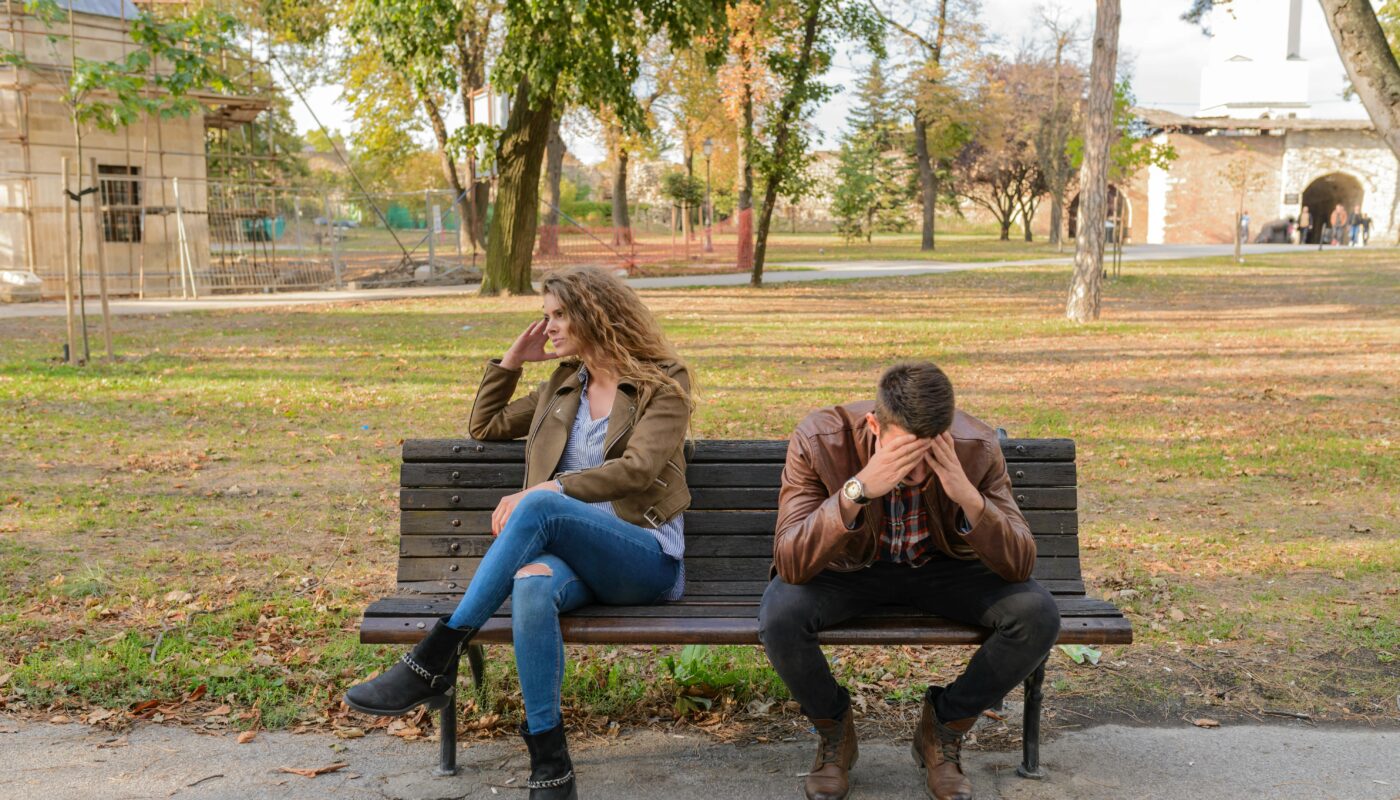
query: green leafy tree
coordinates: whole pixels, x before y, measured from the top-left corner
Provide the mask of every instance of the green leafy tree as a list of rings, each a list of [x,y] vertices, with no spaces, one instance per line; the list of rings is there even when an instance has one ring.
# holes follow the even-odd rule
[[[424,120],[433,135],[443,176],[454,196],[461,219],[471,222],[458,228],[464,253],[482,244],[487,186],[477,181],[476,166],[469,158],[466,175],[457,166],[479,146],[488,146],[494,141],[494,128],[473,119],[472,95],[485,86],[485,71],[492,30],[503,6],[503,0],[468,3],[449,0],[355,0],[350,7],[348,29],[360,45],[342,62],[342,77],[359,125],[357,136],[363,146],[392,142],[403,129],[421,129]],[[453,128],[448,121],[454,105],[463,112],[466,124]]]
[[[661,33],[675,50],[702,36],[716,42],[723,23],[723,0],[605,0],[585,5],[559,0],[539,0],[533,3],[512,3],[505,6],[503,46],[491,79],[496,87],[514,86],[510,115],[497,146],[498,188],[490,226],[482,294],[531,293],[530,268],[537,225],[541,163],[556,105],[610,110],[628,131],[644,132],[647,118],[633,88],[641,75],[641,50],[651,38]]]
[[[910,173],[902,146],[909,137],[898,121],[899,109],[892,96],[892,89],[886,81],[881,58],[873,58],[867,74],[857,83],[857,97],[850,116],[850,127],[841,142],[832,206],[838,229],[848,241],[864,237],[868,243],[874,232],[903,231],[909,226],[907,207],[911,197]]]
[[[763,187],[763,201],[756,230],[751,285],[761,286],[767,239],[778,197],[792,203],[799,201],[812,187],[811,181],[803,179],[811,160],[809,119],[819,104],[837,90],[819,79],[829,67],[837,42],[855,39],[879,57],[884,55],[883,26],[867,4],[853,0],[793,0],[774,3],[770,24],[774,34],[773,45],[766,54],[766,65],[777,86],[775,106],[761,125],[752,159],[754,170]]]
[[[935,250],[936,210],[939,202],[956,203],[956,195],[952,180],[953,160],[966,143],[968,131],[962,93],[956,84],[959,70],[980,48],[985,34],[977,20],[978,4],[969,0],[890,0],[869,0],[884,22],[899,33],[898,41],[904,45],[911,59],[911,69],[907,72],[909,107],[912,123],[912,158],[917,171],[918,193],[921,210],[921,251]]]

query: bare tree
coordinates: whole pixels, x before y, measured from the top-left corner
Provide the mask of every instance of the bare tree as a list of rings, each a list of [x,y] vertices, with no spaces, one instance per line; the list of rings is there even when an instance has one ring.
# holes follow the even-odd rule
[[[1258,191],[1263,188],[1266,175],[1261,169],[1256,168],[1251,149],[1244,142],[1240,142],[1236,153],[1221,171],[1221,176],[1230,187],[1237,206],[1234,218],[1234,230],[1233,234],[1234,254],[1237,263],[1243,263],[1242,250],[1243,226],[1242,222],[1246,198],[1252,192]]]
[[[549,137],[545,153],[545,166],[546,188],[548,196],[545,218],[540,230],[538,251],[540,255],[559,255],[559,233],[562,169],[566,148],[560,129],[560,114],[556,114],[550,124]]]
[[[1043,115],[1036,134],[1035,143],[1045,186],[1051,200],[1049,241],[1059,249],[1062,245],[1063,216],[1068,186],[1073,177],[1073,168],[1067,148],[1074,124],[1077,101],[1081,94],[1082,77],[1079,69],[1070,60],[1080,38],[1078,19],[1064,20],[1064,9],[1057,5],[1048,9],[1042,6],[1039,11],[1043,26],[1050,37],[1052,81],[1049,107]]]
[[[1115,77],[1118,45],[1118,33],[1121,16],[1120,0],[1096,0],[1096,15],[1090,74],[1090,88],[1086,119],[1084,158],[1080,176],[1080,205],[1074,270],[1066,310],[1067,318],[1081,323],[1096,320],[1100,315],[1110,144],[1114,128]]]

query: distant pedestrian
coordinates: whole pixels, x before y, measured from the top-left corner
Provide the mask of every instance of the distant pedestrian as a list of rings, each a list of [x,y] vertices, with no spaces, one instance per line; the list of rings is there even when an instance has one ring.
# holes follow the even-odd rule
[[[1353,207],[1352,211],[1348,217],[1347,223],[1349,228],[1350,240],[1350,245],[1354,247],[1358,247],[1362,245],[1361,235],[1362,223],[1362,217],[1360,206],[1358,205]]]
[[[1369,240],[1371,233],[1372,219],[1369,215],[1362,213],[1362,239],[1364,244],[1369,244]]]
[[[1331,229],[1331,244],[1336,245],[1345,244],[1346,228],[1348,216],[1345,208],[1342,204],[1338,203],[1334,208],[1330,216],[1329,221]]]
[[[1303,206],[1298,221],[1298,244],[1303,244],[1307,243],[1308,238],[1312,223],[1309,207]]]
[[[1247,210],[1242,213],[1240,220],[1240,239],[1241,243],[1247,243],[1249,239],[1250,216]]]

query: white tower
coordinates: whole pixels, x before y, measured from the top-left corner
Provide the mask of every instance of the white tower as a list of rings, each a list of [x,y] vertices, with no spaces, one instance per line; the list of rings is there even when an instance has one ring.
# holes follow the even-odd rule
[[[1210,15],[1208,24],[1213,33],[1210,56],[1202,72],[1199,116],[1227,116],[1239,118],[1282,118],[1311,116],[1308,98],[1309,64],[1299,56],[1302,0],[1233,0],[1227,5],[1216,8]]]

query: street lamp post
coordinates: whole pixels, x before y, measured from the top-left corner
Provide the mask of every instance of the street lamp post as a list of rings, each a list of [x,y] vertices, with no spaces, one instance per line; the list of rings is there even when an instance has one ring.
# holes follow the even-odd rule
[[[708,137],[703,141],[702,149],[706,162],[706,180],[705,211],[706,217],[704,251],[708,253],[714,251],[711,232],[713,221],[713,208],[711,200],[711,175],[710,168],[711,158],[714,148],[713,139]]]

